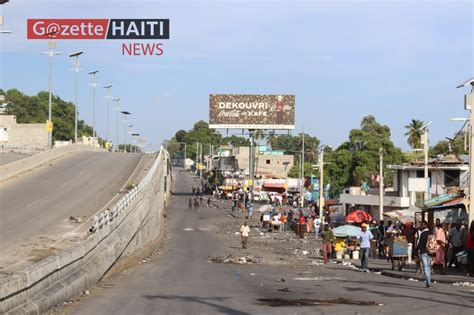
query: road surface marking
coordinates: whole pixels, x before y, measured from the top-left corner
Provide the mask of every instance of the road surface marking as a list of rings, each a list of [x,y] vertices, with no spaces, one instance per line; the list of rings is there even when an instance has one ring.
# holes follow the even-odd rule
[[[34,206],[32,205],[36,204],[42,200],[42,198],[41,198],[37,200],[32,202],[25,207],[27,207]]]

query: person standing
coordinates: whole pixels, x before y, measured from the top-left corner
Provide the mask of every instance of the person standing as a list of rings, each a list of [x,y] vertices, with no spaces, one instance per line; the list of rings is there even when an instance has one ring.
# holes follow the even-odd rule
[[[361,227],[362,229],[358,237],[360,245],[361,255],[361,265],[362,269],[364,272],[368,272],[368,264],[369,254],[371,247],[371,241],[373,237],[372,233],[368,230],[367,225],[366,223],[363,223]]]
[[[188,210],[192,211],[193,209],[193,201],[191,196],[189,199],[188,206]]]
[[[414,227],[412,222],[407,222],[401,234],[402,236],[406,238],[408,245],[407,251],[408,259],[407,263],[410,264],[412,263],[413,250],[413,246],[415,242],[415,237],[416,231]]]
[[[320,215],[316,215],[316,216],[313,222],[314,228],[314,230],[315,238],[318,239],[318,236],[320,232],[320,227],[322,222],[319,216]]]
[[[458,263],[456,258],[456,254],[460,252],[463,248],[463,244],[465,237],[465,233],[461,228],[461,223],[457,222],[455,226],[451,230],[449,234],[449,244],[451,248],[451,256],[450,260],[448,264],[448,268],[449,268],[453,267],[452,266],[454,262],[456,266],[456,269],[458,269]]]
[[[242,243],[242,249],[247,249],[247,245],[250,231],[250,226],[249,228],[248,224],[246,220],[241,227],[240,231],[241,235]]]
[[[468,256],[467,256],[469,264],[469,271],[468,275],[471,277],[474,277],[474,221],[470,222],[470,227],[468,233],[466,234],[465,247],[467,251]]]
[[[442,274],[446,274],[445,267],[444,269],[445,263],[445,251],[447,242],[446,241],[446,233],[444,227],[444,225],[440,223],[437,227],[436,236],[436,255],[434,261],[434,265],[435,265],[439,266],[441,275]]]
[[[330,230],[329,224],[325,223],[324,226],[322,233],[321,231],[322,240],[323,238],[322,245],[324,263],[327,264],[331,255],[332,251],[332,246],[334,242],[335,238],[335,237],[331,228]]]
[[[423,270],[425,277],[425,284],[427,288],[431,288],[431,257],[427,251],[427,247],[428,239],[431,234],[429,230],[427,221],[422,221],[421,223],[419,235],[416,248],[418,252],[418,256],[420,259],[422,264]]]
[[[379,258],[381,258],[385,257],[384,243],[385,235],[384,221],[382,220],[379,221],[378,230],[378,250]]]

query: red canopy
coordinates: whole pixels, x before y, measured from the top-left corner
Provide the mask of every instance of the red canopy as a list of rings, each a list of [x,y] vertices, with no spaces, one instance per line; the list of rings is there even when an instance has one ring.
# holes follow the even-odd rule
[[[372,216],[366,212],[362,210],[355,210],[346,216],[345,220],[349,223],[359,223],[368,222],[372,221]]]

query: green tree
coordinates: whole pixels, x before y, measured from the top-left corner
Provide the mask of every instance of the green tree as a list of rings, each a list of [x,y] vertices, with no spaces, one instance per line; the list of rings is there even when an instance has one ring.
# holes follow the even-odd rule
[[[239,136],[233,135],[232,136],[223,138],[222,140],[222,144],[226,145],[230,145],[238,147],[241,146],[250,146],[250,140],[247,138]]]
[[[430,149],[430,156],[435,156],[443,154],[443,155],[452,154],[458,154],[456,155],[464,154],[468,154],[468,150],[464,150],[464,138],[461,136],[457,136],[459,137],[456,137],[451,140],[442,140],[437,143],[434,147]]]
[[[407,135],[407,142],[410,146],[413,149],[417,149],[421,148],[421,139],[423,132],[424,131],[420,129],[423,127],[424,123],[423,121],[415,119],[412,119],[410,123],[404,127],[408,130],[405,134],[406,137]]]
[[[43,91],[34,96],[28,96],[16,89],[11,89],[6,92],[7,112],[10,115],[16,115],[18,123],[45,123],[48,118],[48,103],[49,93]],[[68,141],[74,138],[74,133],[75,107],[73,103],[64,101],[58,95],[52,95],[52,105],[53,137],[53,141],[58,140]],[[78,136],[87,135],[92,135],[92,128],[85,124],[84,120],[78,120]]]

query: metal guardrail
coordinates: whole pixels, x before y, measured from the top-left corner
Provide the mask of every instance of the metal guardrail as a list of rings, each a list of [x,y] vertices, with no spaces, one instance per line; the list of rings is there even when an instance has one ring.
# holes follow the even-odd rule
[[[160,150],[160,152],[154,163],[150,169],[147,174],[137,186],[130,190],[115,203],[112,207],[110,211],[108,210],[103,211],[94,216],[92,220],[93,222],[89,229],[89,233],[93,234],[102,228],[106,226],[111,222],[117,217],[127,210],[127,207],[139,196],[148,188],[153,177],[157,171],[162,159],[162,154],[163,150]]]

